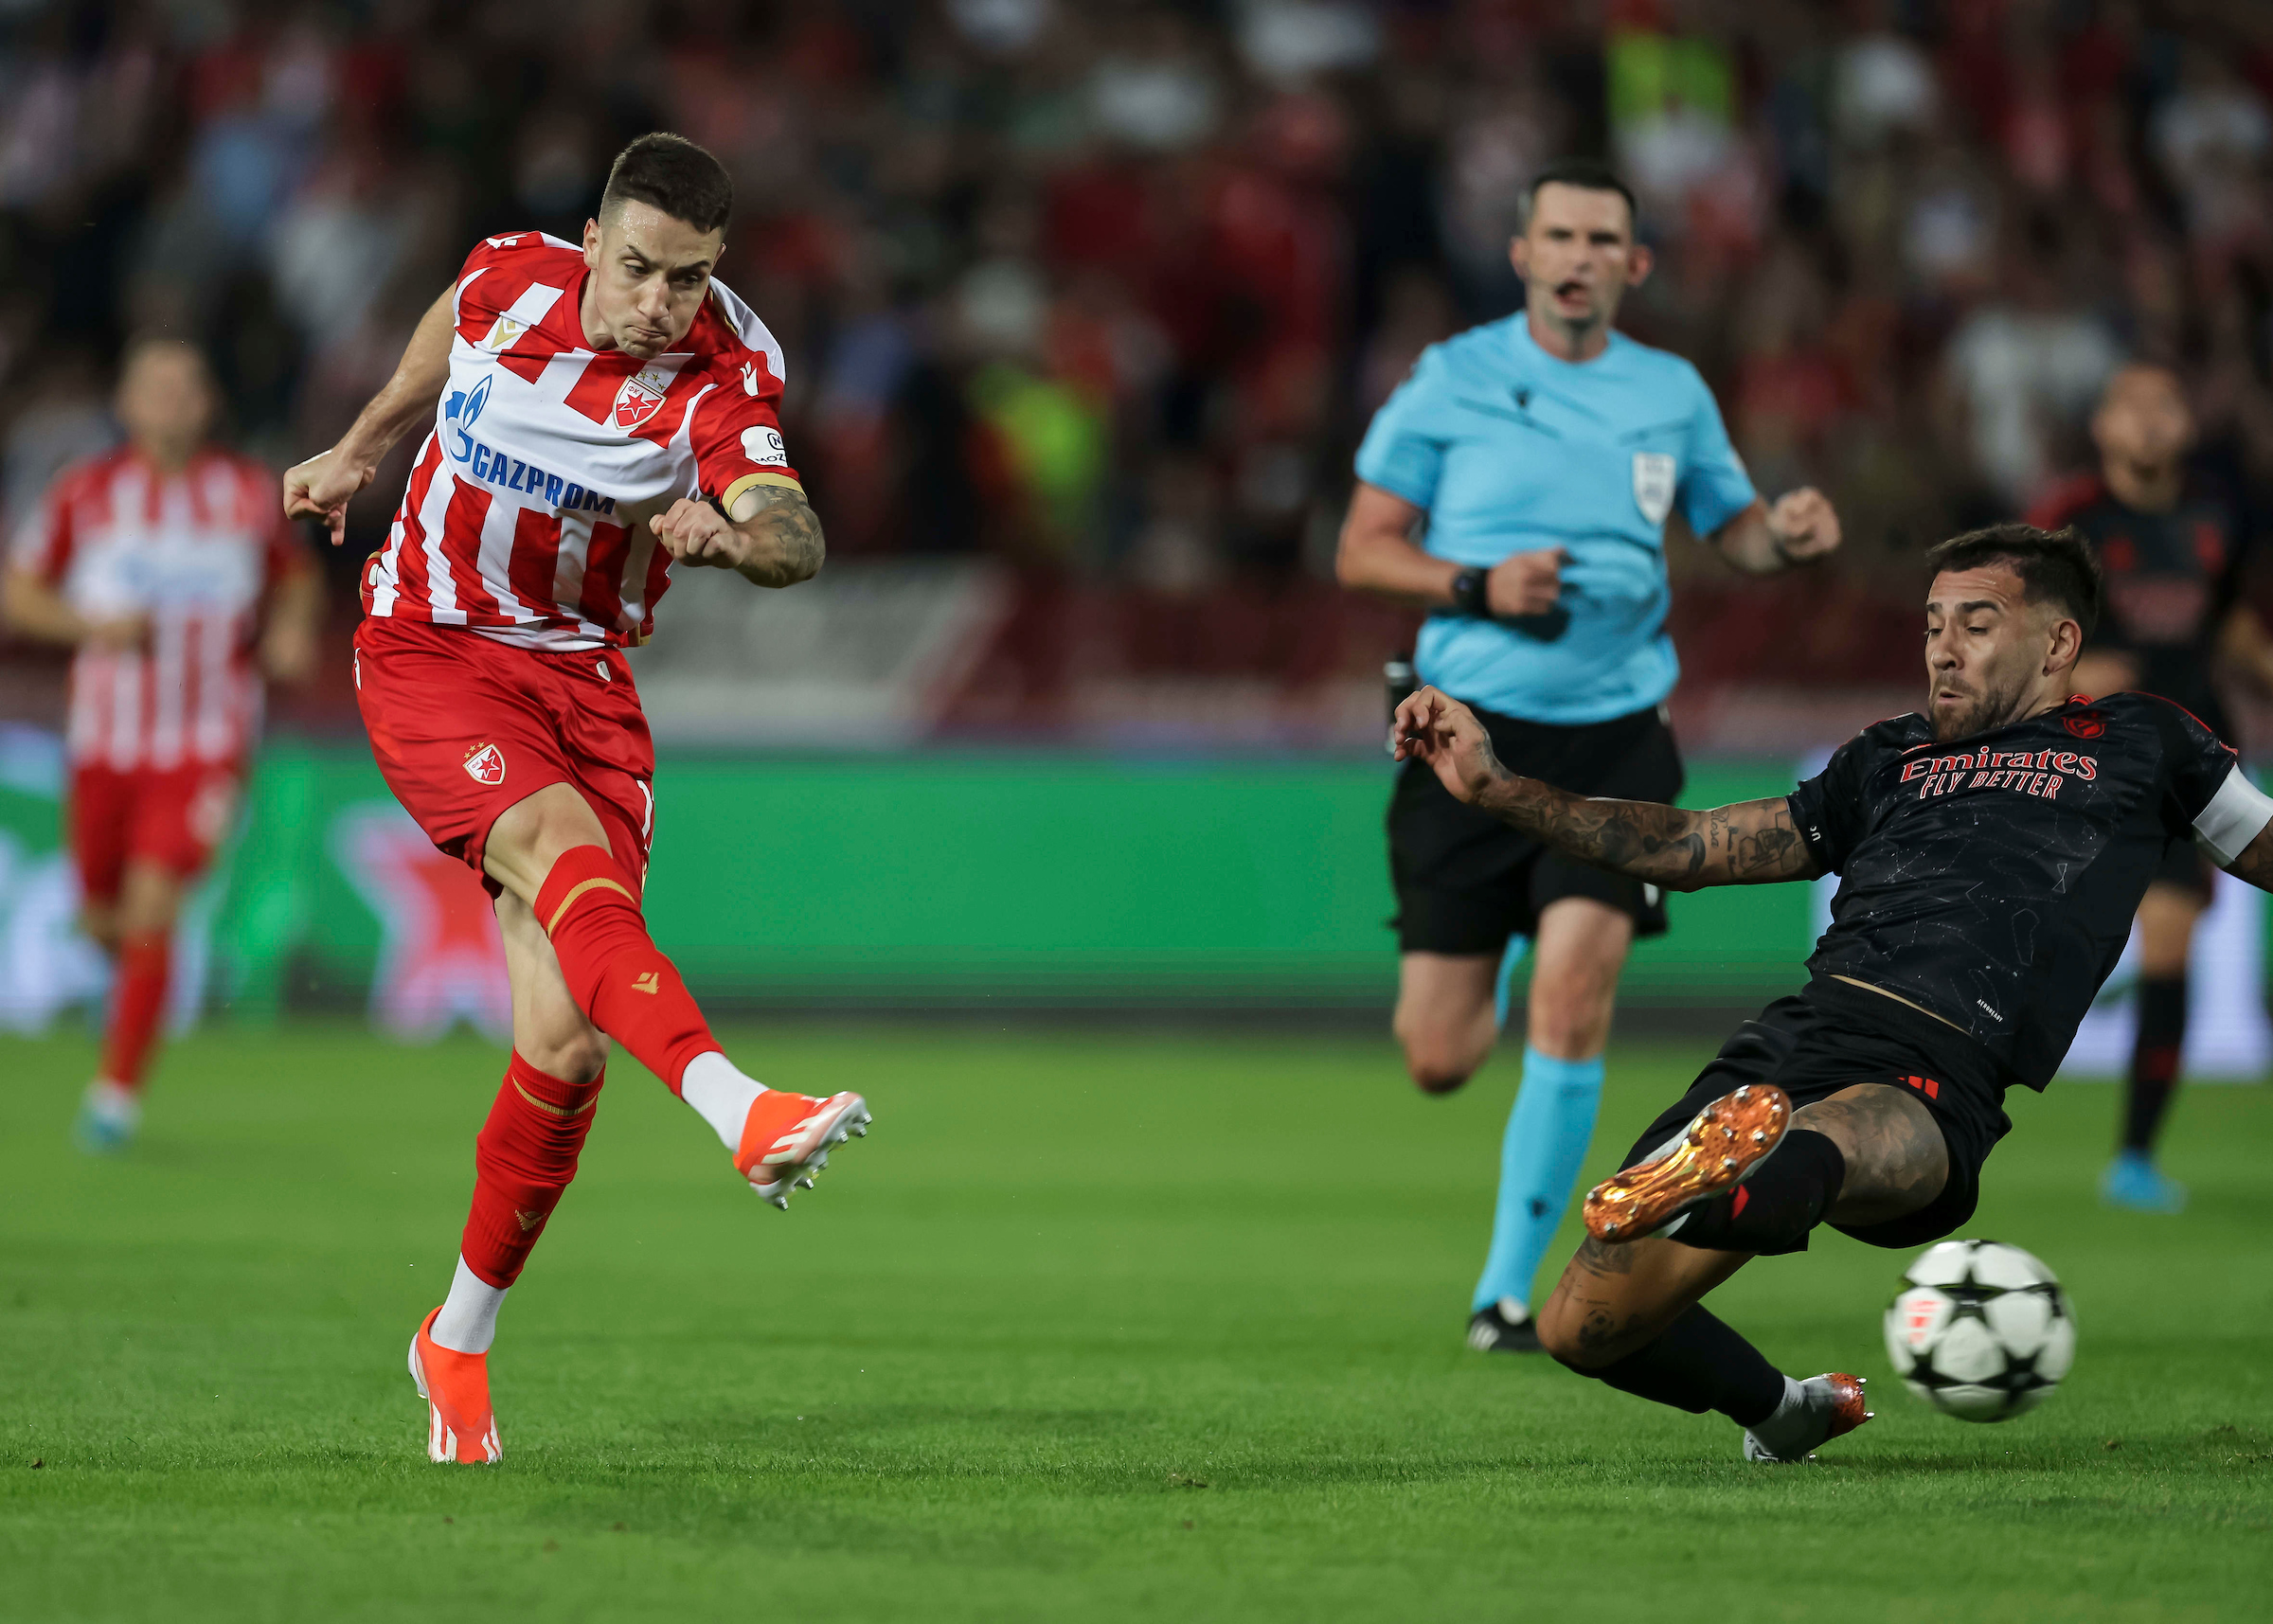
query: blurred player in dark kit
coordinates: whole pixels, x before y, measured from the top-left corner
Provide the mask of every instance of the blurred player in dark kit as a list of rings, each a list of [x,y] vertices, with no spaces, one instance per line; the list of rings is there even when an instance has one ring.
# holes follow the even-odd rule
[[[62,471],[15,541],[6,585],[6,618],[23,635],[76,649],[70,678],[68,841],[79,871],[85,930],[112,956],[116,971],[99,1072],[89,1085],[75,1130],[82,1148],[108,1151],[128,1144],[139,1127],[143,1085],[169,999],[172,934],[183,901],[230,828],[261,718],[261,680],[304,681],[313,670],[322,587],[308,551],[273,504],[273,473],[257,462],[207,442],[219,399],[203,355],[188,344],[152,338],[130,347],[122,365],[115,409],[128,443]]]
[[[2237,742],[2212,677],[2219,667],[2273,692],[2273,642],[2256,613],[2238,597],[2248,535],[2237,503],[2189,465],[2196,430],[2179,378],[2162,365],[2132,364],[2111,378],[2090,424],[2102,469],[2051,491],[2031,519],[2043,527],[2074,526],[2092,544],[2106,576],[2106,612],[2075,672],[2077,691],[2096,696],[2131,689],[2155,694],[2181,705],[2229,744]],[[2178,1080],[2188,1023],[2190,956],[2194,927],[2211,898],[2211,868],[2188,841],[2173,841],[2140,905],[2137,1035],[2130,1064],[2121,1148],[2103,1179],[2102,1195],[2110,1205],[2148,1212],[2177,1212],[2185,1204],[2186,1190],[2154,1164],[2155,1144]]]

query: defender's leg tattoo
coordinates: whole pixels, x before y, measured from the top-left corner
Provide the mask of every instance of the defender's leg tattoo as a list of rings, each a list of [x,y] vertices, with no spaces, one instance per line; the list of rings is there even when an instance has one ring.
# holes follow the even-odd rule
[[[1696,1413],[1714,1409],[1750,1426],[1768,1416],[1785,1394],[1784,1378],[1740,1336],[1696,1303],[1750,1259],[1743,1253],[1703,1251],[1656,1240],[1612,1244],[1590,1239],[1583,1244],[1538,1318],[1544,1347],[1566,1365],[1626,1392]]]
[[[1818,1133],[1836,1145],[1845,1162],[1846,1176],[1825,1217],[1835,1222],[1859,1225],[1879,1224],[1919,1210],[1938,1199],[1948,1182],[1951,1165],[1948,1144],[1933,1113],[1912,1093],[1894,1084],[1860,1084],[1796,1112],[1793,1125]]]

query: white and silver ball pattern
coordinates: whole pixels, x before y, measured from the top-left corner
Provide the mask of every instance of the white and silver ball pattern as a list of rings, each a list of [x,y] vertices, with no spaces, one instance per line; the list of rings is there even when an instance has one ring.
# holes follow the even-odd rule
[[[1913,1261],[1884,1318],[1887,1349],[1896,1370],[1912,1392],[1940,1411],[1968,1421],[2000,1421],[2034,1407],[2067,1376],[2074,1360],[2076,1322],[2057,1277],[2037,1258],[2017,1247],[1993,1240],[1961,1240],[1938,1242]]]

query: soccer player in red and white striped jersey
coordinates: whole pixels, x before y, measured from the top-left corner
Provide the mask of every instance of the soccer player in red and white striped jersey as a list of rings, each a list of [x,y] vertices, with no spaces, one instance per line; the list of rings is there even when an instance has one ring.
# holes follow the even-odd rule
[[[486,239],[421,323],[394,377],[336,446],[286,474],[286,512],[324,516],[338,539],[345,508],[394,443],[423,423],[427,431],[385,544],[367,565],[356,669],[359,701],[382,774],[437,847],[474,866],[495,898],[514,991],[514,1053],[476,1148],[476,1186],[450,1294],[413,1335],[410,1370],[428,1404],[430,1459],[477,1463],[501,1458],[485,1368],[498,1309],[575,1171],[613,1037],[707,1118],[757,1192],[781,1206],[869,1116],[858,1094],[818,1098],[766,1089],[729,1063],[671,961],[653,947],[639,908],[653,826],[653,747],[622,647],[647,638],[672,563],[733,569],[758,586],[787,588],[819,569],[823,538],[779,435],[782,349],[748,307],[713,277],[731,205],[730,182],[712,155],[675,135],[650,134],[619,153],[581,247],[528,231]]]
[[[74,647],[66,741],[71,771],[68,836],[79,871],[87,933],[115,955],[117,972],[101,1067],[82,1105],[77,1134],[87,1149],[115,1150],[130,1140],[139,1121],[141,1087],[167,1000],[172,931],[183,897],[227,830],[260,720],[262,675],[300,681],[313,670],[321,586],[306,548],[274,507],[271,472],[206,440],[217,400],[203,356],[188,344],[159,339],[134,345],[124,360],[116,406],[129,443],[63,471],[14,542],[6,595],[9,622],[26,635]]]

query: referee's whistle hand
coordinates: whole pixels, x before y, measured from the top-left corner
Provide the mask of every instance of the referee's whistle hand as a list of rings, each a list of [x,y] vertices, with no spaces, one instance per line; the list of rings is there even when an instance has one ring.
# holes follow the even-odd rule
[[[1561,546],[1544,549],[1513,553],[1492,569],[1487,576],[1487,596],[1490,608],[1495,618],[1512,618],[1543,615],[1556,607],[1561,592],[1560,575],[1569,557]]]
[[[1813,487],[1802,487],[1787,492],[1778,499],[1768,513],[1768,528],[1779,552],[1787,563],[1805,562],[1826,557],[1840,545],[1842,535],[1839,520],[1830,499]]]

